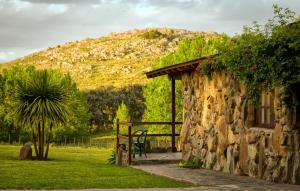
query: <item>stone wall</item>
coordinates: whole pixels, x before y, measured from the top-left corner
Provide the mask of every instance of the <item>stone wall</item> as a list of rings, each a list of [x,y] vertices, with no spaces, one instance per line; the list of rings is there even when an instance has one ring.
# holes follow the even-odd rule
[[[182,90],[184,102],[183,117],[183,124],[180,137],[181,136],[183,160],[189,160],[196,156],[204,162],[206,168],[238,175],[248,175],[252,177],[262,178],[269,181],[300,184],[300,149],[299,118],[297,119],[295,110],[288,109],[283,103],[280,89],[275,89],[274,108],[276,125],[274,129],[269,129],[254,127],[254,109],[248,102],[245,95],[245,88],[230,75],[224,72],[212,73],[212,81],[195,71],[182,74]]]

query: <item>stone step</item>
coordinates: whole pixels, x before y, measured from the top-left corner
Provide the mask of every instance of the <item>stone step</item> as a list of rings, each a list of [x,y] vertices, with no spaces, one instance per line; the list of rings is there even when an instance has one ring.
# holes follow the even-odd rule
[[[132,165],[148,165],[163,164],[179,164],[180,160],[176,159],[160,160],[156,160],[152,159],[154,160],[134,160],[132,161]]]
[[[135,165],[143,165],[166,164],[178,164],[181,160],[181,153],[179,152],[175,153],[151,153],[147,154],[147,159],[143,154],[141,157],[138,155],[134,158],[132,158],[132,164]]]

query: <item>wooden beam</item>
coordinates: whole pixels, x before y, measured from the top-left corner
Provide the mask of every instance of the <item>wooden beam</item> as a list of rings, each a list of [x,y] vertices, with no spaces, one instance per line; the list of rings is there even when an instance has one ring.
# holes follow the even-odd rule
[[[216,55],[207,56],[181,63],[173,65],[158,69],[148,72],[145,73],[147,77],[148,78],[152,78],[163,75],[177,73],[175,72],[182,71],[188,71],[192,70],[200,63],[205,59],[214,58],[218,56],[218,54],[214,54]]]
[[[172,122],[142,122],[134,121],[132,122],[119,122],[119,125],[125,125],[129,126],[129,125],[133,126],[140,125],[172,125]],[[183,123],[181,122],[175,122],[175,124],[179,125]]]
[[[166,134],[168,133],[164,134],[147,134],[147,137],[153,137],[168,136],[172,136],[172,134]],[[128,139],[128,136],[126,135],[119,135],[119,139],[120,138]],[[137,137],[140,135],[133,135],[130,137]],[[181,134],[175,134],[175,136],[179,136]]]
[[[116,155],[117,155],[119,147],[119,127],[120,127],[119,123],[119,119],[117,117],[117,125],[116,129],[117,127],[116,132],[117,136],[116,137]]]
[[[176,152],[175,139],[175,125],[176,115],[175,106],[176,108],[175,103],[175,80],[172,76],[172,81],[171,79],[172,85],[172,152]]]
[[[132,148],[132,144],[131,129],[133,127],[129,126],[128,127],[128,164],[131,165],[131,156],[132,150],[131,152]]]

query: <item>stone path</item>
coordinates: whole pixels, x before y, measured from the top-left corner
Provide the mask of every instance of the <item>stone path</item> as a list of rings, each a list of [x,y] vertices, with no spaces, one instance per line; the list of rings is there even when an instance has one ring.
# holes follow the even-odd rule
[[[192,188],[138,188],[118,189],[78,189],[74,191],[199,191],[199,187],[196,187]],[[43,190],[21,190],[24,191],[45,191]],[[50,190],[53,191],[72,191],[70,190]],[[22,191],[20,190],[2,190],[5,191]]]
[[[132,166],[135,168],[143,170],[150,173],[158,175],[167,177],[176,180],[189,182],[194,184],[198,188],[180,189],[183,190],[195,190],[199,191],[204,190],[240,190],[253,190],[257,191],[266,190],[275,191],[273,190],[296,191],[300,191],[300,185],[281,184],[277,184],[258,179],[245,176],[237,176],[225,173],[210,170],[202,169],[193,169],[179,168],[177,164],[165,164],[163,165],[142,165]],[[170,190],[179,190],[177,189],[168,189]],[[157,188],[153,190],[158,190]]]

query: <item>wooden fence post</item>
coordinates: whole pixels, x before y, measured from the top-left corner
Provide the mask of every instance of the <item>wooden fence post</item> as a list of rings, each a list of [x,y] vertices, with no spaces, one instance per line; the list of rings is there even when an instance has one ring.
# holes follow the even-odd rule
[[[175,139],[175,125],[176,115],[175,96],[176,96],[175,91],[175,80],[173,76],[172,79],[172,89],[171,87],[172,91],[172,142],[171,140],[172,144],[172,152],[176,152]]]
[[[116,131],[116,155],[118,153],[119,145],[119,120],[117,117]]]
[[[132,143],[131,130],[131,125],[129,125],[128,128],[128,164],[131,165],[131,153],[132,145],[131,147]]]

